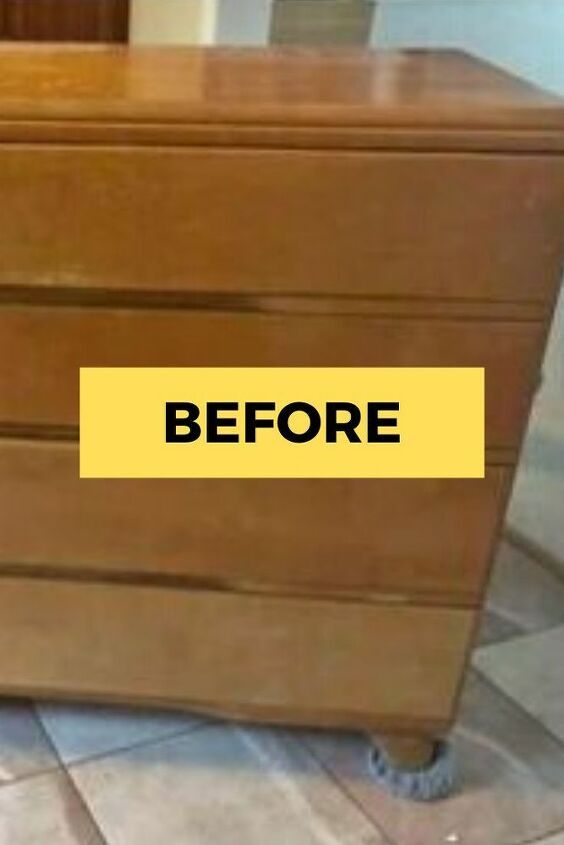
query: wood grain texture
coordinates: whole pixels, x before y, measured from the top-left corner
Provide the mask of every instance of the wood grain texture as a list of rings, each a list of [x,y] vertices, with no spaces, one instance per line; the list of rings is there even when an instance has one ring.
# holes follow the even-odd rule
[[[236,127],[252,126],[272,130],[261,133],[264,141],[273,132],[280,139],[286,128],[311,128],[310,142],[323,136],[325,128],[351,127],[353,135],[363,128],[370,128],[370,141],[377,143],[387,131],[410,132],[413,143],[418,144],[415,130],[427,133],[425,143],[460,147],[465,136],[480,147],[485,140],[506,150],[530,142],[563,145],[564,110],[562,101],[503,71],[457,51],[395,51],[310,49],[156,48],[103,49],[3,48],[0,54],[0,98],[3,120],[20,120],[21,135],[30,138],[44,129],[43,120],[82,122],[82,138],[99,137],[97,127],[111,132],[111,126],[126,122],[132,127],[152,124],[162,142],[177,126],[216,125],[224,134],[224,143],[232,144]],[[49,80],[49,98],[41,94],[45,80]]]
[[[344,591],[367,595],[389,593],[392,599],[413,599],[471,604],[477,601],[492,550],[495,529],[507,490],[508,472],[502,467],[489,468],[486,480],[257,480],[79,480],[78,451],[76,444],[0,441],[0,566],[30,573],[73,572],[77,577],[176,578],[209,584],[221,589],[285,590],[310,593]]]
[[[0,146],[0,285],[87,288],[265,293],[317,293],[380,296],[549,302],[559,277],[564,237],[561,224],[564,189],[564,160],[541,156],[425,155],[229,150],[49,147]]]
[[[128,37],[129,0],[0,0],[0,39],[7,40],[61,42],[126,42]]]
[[[45,582],[6,578],[0,582],[0,614],[4,628],[0,640],[1,690],[13,694],[25,690],[38,697],[66,696],[136,701],[166,701],[167,705],[256,717],[268,720],[366,728],[382,723],[445,724],[450,723],[462,662],[475,617],[471,611],[409,607],[394,608],[348,602],[243,596],[194,591]]]
[[[272,720],[430,734],[449,726],[509,488],[512,464],[559,279],[564,241],[564,110],[562,102],[496,69],[452,51],[383,53],[291,50],[38,48],[0,47],[0,433],[0,689],[16,694],[153,702]],[[488,384],[488,453],[498,456],[483,480],[79,481],[77,442],[48,442],[47,437],[76,436],[76,372],[80,364],[190,364],[195,363],[485,365]]]
[[[78,379],[80,367],[306,366],[486,367],[486,446],[516,449],[519,444],[544,333],[543,323],[524,322],[399,319],[341,316],[256,314],[233,311],[148,310],[18,307],[0,306],[0,424],[78,426]]]

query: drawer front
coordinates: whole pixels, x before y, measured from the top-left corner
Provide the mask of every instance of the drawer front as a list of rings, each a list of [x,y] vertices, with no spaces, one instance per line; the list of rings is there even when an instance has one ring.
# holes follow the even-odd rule
[[[14,145],[0,147],[0,285],[132,289],[168,291],[318,292],[425,298],[544,301],[550,298],[558,280],[563,240],[561,225],[564,167],[558,157],[529,155],[437,154],[270,150],[112,148]]]
[[[343,479],[285,480],[79,480],[77,445],[9,440],[0,442],[0,570],[74,575],[111,579],[144,578],[166,583],[172,580],[229,589],[291,591],[304,594],[342,591],[360,595],[394,594],[398,598],[476,605],[485,577],[509,478],[508,469],[490,466],[484,479],[353,480]]]
[[[367,604],[108,585],[7,578],[0,579],[0,616],[3,622],[0,643],[0,688],[4,693],[158,703],[282,721],[372,727],[384,722],[440,725],[449,722],[475,615],[470,611],[413,607],[389,607]]]
[[[0,306],[0,424],[77,426],[79,366],[482,366],[486,368],[486,443],[489,448],[516,449],[523,427],[543,336],[541,323],[491,320],[424,320],[361,316],[222,313],[199,311],[121,310]]]

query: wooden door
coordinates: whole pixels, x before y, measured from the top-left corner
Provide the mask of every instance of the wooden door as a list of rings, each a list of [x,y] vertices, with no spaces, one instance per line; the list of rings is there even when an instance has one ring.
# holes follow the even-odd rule
[[[0,0],[0,40],[35,41],[127,42],[128,37],[129,0]]]

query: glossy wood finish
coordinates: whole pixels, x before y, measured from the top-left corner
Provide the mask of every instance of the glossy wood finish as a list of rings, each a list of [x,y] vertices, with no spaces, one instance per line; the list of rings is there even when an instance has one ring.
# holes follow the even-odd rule
[[[182,579],[214,585],[222,589],[275,589],[300,592],[351,591],[363,595],[391,593],[390,597],[469,604],[477,601],[491,552],[492,538],[507,489],[507,471],[491,467],[485,480],[110,480],[78,480],[78,448],[73,444],[0,440],[0,568],[34,572],[71,571],[78,577]]]
[[[564,172],[559,159],[539,156],[421,155],[283,151],[50,147],[0,146],[0,285],[91,288],[246,293],[325,293],[388,297],[505,300],[546,302],[553,294],[563,246],[561,199],[564,194]]]
[[[199,127],[214,128],[217,142],[230,146],[239,138],[251,137],[263,146],[291,137],[314,148],[323,145],[326,132],[345,146],[350,143],[397,147],[408,140],[411,151],[421,145],[436,149],[485,147],[515,152],[516,148],[564,149],[562,101],[481,61],[455,51],[385,51],[339,50],[198,48],[68,49],[63,52],[47,47],[43,49],[3,49],[0,59],[0,114],[3,121],[18,120],[9,137],[25,140],[44,137],[52,120],[59,142],[79,126],[81,140],[124,139],[123,122],[130,140],[151,138],[152,144],[177,141]],[[49,98],[40,94],[46,79],[49,83]]]
[[[0,49],[0,616],[0,686],[12,693],[157,701],[273,720],[409,731],[425,737],[448,728],[504,507],[560,275],[564,238],[564,108],[560,101],[485,64],[453,52],[380,53],[290,50],[12,49]],[[488,469],[484,480],[79,481],[76,438],[78,366],[83,365],[197,364],[476,365],[486,366]]]
[[[1,689],[9,694],[28,693],[41,697],[68,697],[147,701],[273,721],[330,724],[351,727],[368,727],[393,720],[416,729],[429,724],[444,728],[451,720],[461,662],[475,621],[472,611],[379,606],[375,604],[251,596],[209,592],[51,582],[6,578],[0,585],[0,614],[5,634],[0,640]]]
[[[126,42],[128,37],[129,0],[0,0],[0,40],[11,40],[61,42]]]
[[[373,318],[368,316],[263,314],[211,310],[49,308],[0,306],[0,430],[4,424],[64,426],[78,426],[78,371],[81,366],[179,367],[194,366],[484,366],[487,374],[486,411],[487,447],[517,449],[530,392],[536,373],[536,356],[544,335],[542,322],[484,320]]]

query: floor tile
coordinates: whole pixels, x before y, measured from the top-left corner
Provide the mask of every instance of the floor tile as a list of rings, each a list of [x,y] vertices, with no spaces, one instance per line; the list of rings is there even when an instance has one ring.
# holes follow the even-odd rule
[[[510,620],[493,611],[484,608],[482,615],[478,632],[477,645],[486,645],[503,641],[520,635],[524,632],[520,627]]]
[[[519,466],[514,489],[514,496],[509,514],[510,525],[521,534],[528,538],[554,559],[561,562],[564,576],[564,533],[562,523],[562,502],[564,498],[564,445],[561,434],[558,438],[548,432],[536,431],[529,435],[523,459]],[[561,453],[556,457],[558,449]]]
[[[535,843],[531,843],[531,845],[564,845],[564,829],[562,832],[541,840],[537,840]]]
[[[500,544],[487,594],[487,608],[501,618],[525,631],[536,631],[564,623],[564,582],[550,572],[526,553],[509,542],[505,541]]]
[[[0,845],[104,845],[104,841],[76,792],[71,782],[64,773],[59,771],[35,777],[2,787],[0,791]]]
[[[476,651],[473,658],[474,664],[490,681],[494,683],[544,725],[548,729],[564,742],[564,625],[543,632],[529,635],[502,643],[480,648]]]
[[[456,792],[446,800],[430,804],[417,804],[393,799],[375,787],[368,770],[368,741],[363,736],[343,736],[319,732],[304,735],[309,747],[332,772],[349,794],[354,796],[368,815],[377,821],[392,840],[401,845],[440,845],[450,843],[457,845],[514,845],[547,835],[564,824],[564,747],[503,696],[473,673],[467,682],[459,725],[452,738],[459,767],[459,780]]]
[[[202,724],[202,720],[189,715],[129,708],[93,706],[71,706],[56,704],[37,704],[37,711],[43,725],[63,762],[68,764],[92,757],[98,756],[190,730]]]
[[[286,737],[284,732],[216,725],[179,738],[174,738],[75,766],[69,772],[108,841],[113,845],[276,845],[381,845],[382,837],[359,810],[333,783],[309,754]]]
[[[2,700],[0,704],[0,784],[12,781],[39,772],[58,767],[59,763],[36,716],[31,704],[22,701]]]
[[[511,499],[508,516],[508,521],[513,528],[545,550],[555,561],[559,561],[564,575],[564,531],[562,523],[562,502],[564,498],[564,286],[557,306],[543,369],[543,383],[536,396]]]

